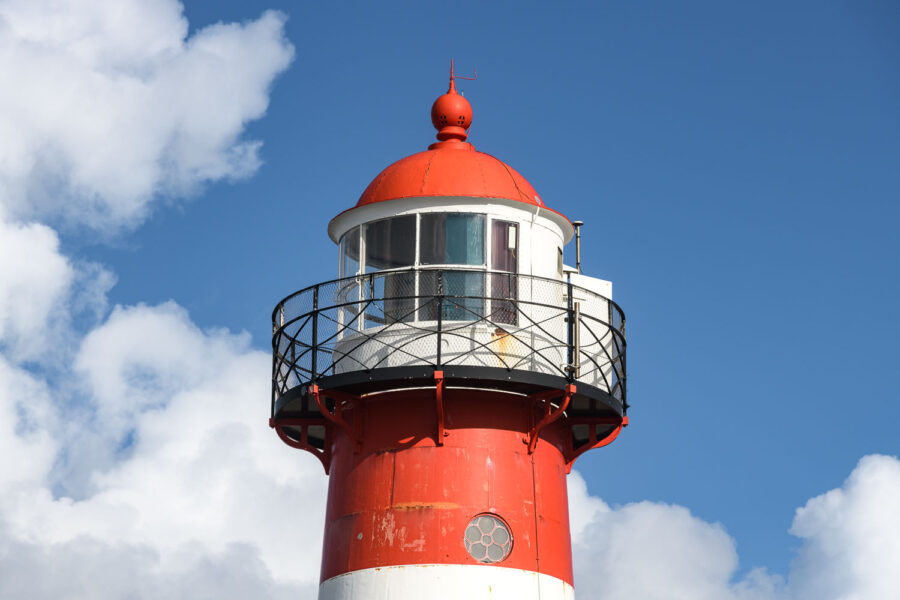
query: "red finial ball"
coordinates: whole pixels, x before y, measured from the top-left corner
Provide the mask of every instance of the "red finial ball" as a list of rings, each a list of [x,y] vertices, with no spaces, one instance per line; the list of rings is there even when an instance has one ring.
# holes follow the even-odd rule
[[[431,117],[433,125],[438,130],[437,139],[443,141],[452,140],[465,141],[467,137],[467,132],[472,122],[473,111],[470,103],[462,96],[456,92],[455,86],[451,80],[450,90],[445,94],[438,97],[432,106]]]

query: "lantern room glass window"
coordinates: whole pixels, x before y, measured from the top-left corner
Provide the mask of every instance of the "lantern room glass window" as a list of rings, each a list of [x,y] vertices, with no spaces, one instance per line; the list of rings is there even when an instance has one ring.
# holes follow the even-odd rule
[[[516,301],[518,293],[518,283],[515,275],[518,270],[519,243],[518,238],[518,225],[513,222],[493,220],[491,224],[491,270],[504,272],[490,274],[490,287],[492,300],[491,315],[494,321],[498,323],[517,325]]]
[[[415,313],[416,276],[414,272],[401,270],[369,279],[364,283],[364,297],[373,300],[366,304],[365,317],[367,325],[388,325],[396,321],[409,322],[414,321]]]
[[[415,264],[416,215],[407,215],[373,222],[365,225],[364,235],[365,243],[365,273],[377,271],[411,266]]]
[[[469,265],[476,266],[485,264],[485,216],[480,214],[454,213],[425,213],[421,217],[419,248],[419,262],[424,265]]]
[[[491,235],[492,239],[491,266],[492,270],[508,272],[517,272],[518,246],[518,225],[512,222],[497,220],[493,220]]]
[[[454,265],[485,266],[485,215],[468,213],[426,213],[421,215],[419,246],[419,260],[421,265]],[[437,289],[439,282],[433,277],[423,280],[425,290],[420,288],[420,293],[431,295],[441,293],[451,298],[445,298],[442,313],[443,320],[478,320],[484,313],[484,273],[477,271],[457,271],[444,273],[441,289]]]
[[[360,227],[356,226],[349,231],[340,239],[340,277],[345,278],[352,277],[358,274],[360,270]],[[337,299],[344,305],[340,312],[342,323],[350,323],[356,318],[359,307],[358,303],[360,299],[358,282],[354,280],[344,280],[336,292]]]
[[[360,227],[354,227],[341,238],[340,243],[340,277],[349,277],[359,273],[360,263]]]
[[[413,266],[415,262],[416,244],[416,215],[405,215],[368,223],[364,226],[365,272],[368,273]],[[383,325],[398,321],[412,321],[414,316],[413,306],[415,293],[415,277],[413,273],[398,272],[373,279],[370,283],[374,289],[363,290],[363,297],[374,300],[367,305],[365,316],[366,323],[370,325]]]
[[[476,270],[470,271],[421,271],[419,278],[419,294],[426,297],[443,295],[441,318],[445,320],[463,321],[480,319],[484,314],[484,292],[485,272]],[[427,302],[420,311],[420,320],[432,321],[437,320],[437,304],[433,302]]]

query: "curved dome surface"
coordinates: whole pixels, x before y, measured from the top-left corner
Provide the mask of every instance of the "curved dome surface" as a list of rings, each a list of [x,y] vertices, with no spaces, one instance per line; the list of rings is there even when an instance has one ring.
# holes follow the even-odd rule
[[[438,196],[455,197],[503,198],[538,206],[544,206],[537,193],[524,177],[504,162],[488,154],[477,151],[468,143],[450,143],[444,142],[437,147],[405,157],[384,169],[369,185],[358,200],[356,207],[401,198]]]

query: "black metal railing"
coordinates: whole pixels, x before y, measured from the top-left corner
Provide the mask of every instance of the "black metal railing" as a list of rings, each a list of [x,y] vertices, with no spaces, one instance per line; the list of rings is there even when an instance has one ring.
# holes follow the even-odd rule
[[[566,281],[525,275],[470,269],[418,268],[380,272],[329,281],[300,290],[281,301],[273,311],[273,414],[275,401],[292,389],[334,375],[404,366],[443,368],[455,365],[472,365],[549,374],[595,386],[626,405],[625,348],[625,321],[623,311],[611,300]]]

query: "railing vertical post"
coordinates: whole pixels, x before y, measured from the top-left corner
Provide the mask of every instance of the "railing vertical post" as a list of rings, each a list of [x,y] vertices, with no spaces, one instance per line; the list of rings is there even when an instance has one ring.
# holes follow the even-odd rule
[[[318,285],[314,287],[313,300],[313,312],[312,335],[312,343],[311,345],[312,353],[311,363],[312,379],[313,383],[318,379],[317,364],[318,344],[317,340],[318,336],[318,305],[319,287]]]
[[[437,308],[437,333],[436,364],[437,368],[440,368],[442,363],[442,326],[443,304],[443,271],[439,270],[437,273],[437,299],[438,303]]]
[[[274,409],[277,392],[278,394],[277,385],[277,358],[280,353],[278,346],[278,336],[276,327],[274,325],[274,318],[273,320],[273,328],[276,332],[273,336],[272,378],[272,392],[270,414],[270,418],[274,419]]]
[[[622,395],[622,408],[627,409],[628,407],[628,372],[625,366],[625,354],[624,349],[621,351],[622,374],[619,379],[621,381]]]
[[[613,317],[619,313],[615,312],[611,301],[608,298],[606,301],[608,313],[607,324],[610,331],[610,352],[615,354],[611,358],[611,373],[616,379],[617,384],[620,380],[620,376],[621,354],[619,341],[616,334],[618,331],[618,323]]]
[[[573,341],[574,323],[573,292],[573,286],[571,280],[571,273],[568,273],[567,278],[567,344],[568,348],[567,357],[567,371],[569,379],[572,379],[574,371],[573,369],[575,362]]]
[[[581,319],[580,310],[580,302],[574,302],[573,325],[574,362],[572,364],[573,368],[574,378],[577,379],[581,376],[581,360],[580,356],[581,352],[580,333],[580,323]]]
[[[293,372],[296,376],[298,381],[298,385],[302,383],[302,379],[300,371],[297,367],[296,351],[296,344],[292,341],[290,344],[290,365],[289,372]]]
[[[515,314],[516,306],[512,300],[518,296],[513,293],[513,276],[511,272],[506,274],[507,279],[506,292],[507,301],[505,303],[504,310],[508,314],[504,315],[508,323],[515,325],[517,324],[517,319]],[[491,294],[493,295],[493,290],[491,290]]]

